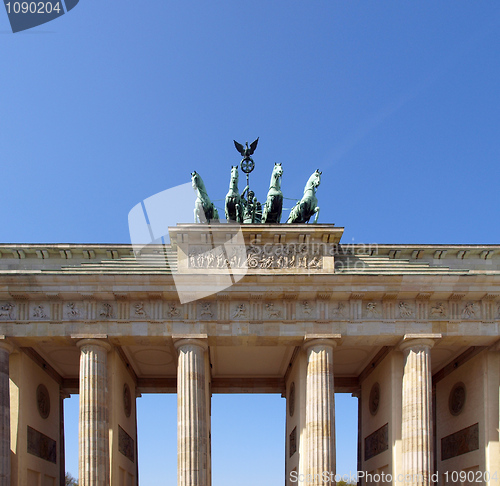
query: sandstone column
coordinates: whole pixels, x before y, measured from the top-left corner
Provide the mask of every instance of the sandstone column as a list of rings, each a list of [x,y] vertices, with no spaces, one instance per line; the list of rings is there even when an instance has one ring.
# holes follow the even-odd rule
[[[107,394],[107,354],[111,347],[104,341],[96,339],[82,339],[76,344],[80,349],[80,389],[79,440],[79,486],[108,486],[110,482],[109,435]]]
[[[10,486],[11,481],[10,448],[10,409],[9,358],[12,348],[6,343],[0,342],[0,486]]]
[[[432,387],[430,351],[435,342],[431,339],[412,338],[407,340],[400,345],[400,349],[404,352],[404,366],[402,390],[402,439],[403,469],[402,473],[405,478],[405,486],[427,486],[431,484],[432,466]]]
[[[177,486],[207,486],[210,482],[208,476],[208,447],[205,378],[206,378],[205,353],[208,348],[206,340],[198,339],[180,339],[174,343],[178,353],[177,395],[178,409],[178,479]]]
[[[303,345],[307,353],[306,398],[305,474],[310,476],[311,480],[308,484],[315,486],[324,484],[323,475],[326,471],[329,476],[335,473],[336,460],[335,447],[334,377],[333,372],[333,349],[337,343],[332,339],[313,339]]]

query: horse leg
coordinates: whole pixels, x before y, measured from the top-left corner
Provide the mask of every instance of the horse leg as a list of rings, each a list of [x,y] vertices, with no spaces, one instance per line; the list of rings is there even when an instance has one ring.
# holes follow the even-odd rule
[[[296,203],[291,210],[289,216],[287,220],[287,223],[294,223],[297,216],[297,209],[298,203]]]
[[[197,208],[196,205],[193,211],[194,211],[194,223],[198,223],[197,212]]]
[[[237,223],[241,223],[243,222],[242,213],[242,206],[240,202],[237,202],[235,205],[235,219]]]
[[[272,201],[271,197],[268,197],[265,204],[262,219],[262,223],[267,223],[268,216],[269,216],[272,203]]]
[[[320,209],[318,206],[315,209],[315,218],[313,222],[315,224],[317,223],[319,215]]]
[[[300,216],[300,223],[307,223],[309,220],[307,208],[307,204],[301,201],[299,210]]]

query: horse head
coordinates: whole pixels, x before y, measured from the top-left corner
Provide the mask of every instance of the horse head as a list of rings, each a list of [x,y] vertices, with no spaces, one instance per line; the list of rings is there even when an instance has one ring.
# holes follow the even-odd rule
[[[199,174],[195,171],[194,170],[191,174],[191,180],[193,189],[197,189],[198,187],[198,182]]]
[[[202,192],[206,192],[205,186],[203,181],[200,175],[196,171],[192,171],[191,176],[192,186],[194,190],[198,190]]]
[[[321,180],[321,176],[322,172],[317,169],[316,170],[311,177],[313,177],[312,182],[313,185],[316,189],[320,184]]]
[[[317,169],[310,177],[306,185],[305,190],[305,191],[311,188],[316,189],[320,185],[322,172]]]
[[[282,164],[280,163],[275,163],[273,170],[273,174],[277,176],[277,177],[281,177],[283,174]]]
[[[231,186],[236,185],[237,187],[239,178],[238,166],[232,166],[231,169],[231,175],[230,184]]]

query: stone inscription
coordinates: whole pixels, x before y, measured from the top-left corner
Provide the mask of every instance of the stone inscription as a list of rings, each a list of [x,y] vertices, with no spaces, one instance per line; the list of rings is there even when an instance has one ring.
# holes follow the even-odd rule
[[[445,460],[473,451],[479,449],[479,432],[478,423],[461,430],[441,439],[441,460]]]
[[[118,440],[119,444],[119,451],[132,462],[136,461],[135,460],[135,452],[134,441],[120,425],[119,428],[119,435]]]
[[[28,441],[27,442],[27,452],[49,462],[56,464],[57,460],[57,445],[56,441],[36,430],[29,426],[28,425],[27,430]]]
[[[386,424],[365,438],[365,461],[387,450],[388,450],[388,424]]]

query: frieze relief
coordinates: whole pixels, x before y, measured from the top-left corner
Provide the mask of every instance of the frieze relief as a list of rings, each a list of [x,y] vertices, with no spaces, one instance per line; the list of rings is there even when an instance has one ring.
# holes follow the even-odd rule
[[[231,245],[225,245],[223,246],[218,246],[214,248],[206,246],[196,246],[190,247],[188,255],[188,267],[195,269],[227,269],[228,267],[235,268],[246,268],[246,264],[247,256],[243,247]]]
[[[411,305],[407,302],[402,301],[398,303],[399,317],[404,318],[402,319],[410,318],[414,316],[414,311]]]
[[[433,318],[445,318],[448,314],[447,305],[442,302],[437,302],[433,304],[432,304],[430,308],[430,317]]]
[[[476,303],[472,302],[467,302],[469,303],[466,303],[462,311],[462,317],[465,319],[471,319],[478,318],[480,309],[479,307]]]
[[[269,302],[265,304],[266,313],[268,318],[280,318],[282,317],[282,313],[281,309],[276,306],[273,302]]]
[[[41,319],[41,320],[50,318],[49,317],[49,307],[43,304],[36,304],[32,307],[31,314],[31,318],[34,319]]]
[[[109,303],[105,302],[106,303],[101,303],[100,308],[99,314],[100,318],[108,319],[112,319],[114,316],[113,305]]]
[[[180,319],[183,317],[183,312],[182,307],[181,305],[176,303],[177,302],[168,302],[166,306],[166,313],[165,317],[168,319],[173,319],[171,320]]]
[[[382,307],[381,303],[377,302],[369,301],[371,302],[366,302],[364,306],[364,316],[368,319],[380,319],[381,317],[382,311]]]
[[[301,304],[301,306],[302,316],[307,317],[314,315],[314,309],[313,304],[309,301],[303,301]]]
[[[111,302],[81,301],[31,301],[0,302],[0,322],[13,321],[47,321],[51,322],[72,321],[142,321],[197,321],[264,320],[289,321],[301,320],[308,321],[398,321],[478,321],[485,320],[489,322],[500,319],[500,304],[495,301],[443,300],[408,300],[386,299],[380,301],[372,300],[350,299],[341,301],[322,298],[316,298],[311,300],[289,299],[265,299],[265,295],[258,297],[252,294],[248,301],[235,301],[219,296],[212,301],[199,301],[183,305],[177,302],[158,299],[135,301],[119,300]]]
[[[343,302],[334,302],[333,304],[333,308],[331,313],[332,317],[339,319],[343,318],[347,318],[347,303]]]
[[[225,269],[230,267],[234,269],[265,270],[279,269],[284,270],[288,269],[319,270],[323,269],[323,257],[325,253],[333,255],[333,250],[329,252],[329,247],[325,249],[323,245],[297,244],[282,244],[280,245],[252,245],[245,248],[228,245],[212,248],[205,246],[196,246],[190,247],[188,255],[188,267],[195,269]]]
[[[12,320],[16,318],[15,315],[15,304],[8,302],[7,303],[1,304],[0,305],[0,320]]]
[[[147,319],[149,315],[145,308],[149,305],[148,304],[141,301],[136,303],[132,304],[131,313],[132,318],[145,318]]]
[[[235,319],[247,319],[248,317],[248,312],[246,304],[242,303],[243,304],[236,304],[234,307],[234,311],[232,314],[232,318]]]
[[[203,302],[198,305],[198,315],[200,319],[205,320],[212,320],[216,319],[216,305],[212,302]]]
[[[82,306],[83,308],[83,303],[80,303],[70,302],[65,304],[64,309],[64,314],[67,319],[72,320],[79,320],[85,317],[83,311]]]

